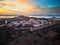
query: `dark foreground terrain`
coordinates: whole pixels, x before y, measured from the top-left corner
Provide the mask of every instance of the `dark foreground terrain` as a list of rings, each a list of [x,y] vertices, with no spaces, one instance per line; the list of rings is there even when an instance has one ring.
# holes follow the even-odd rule
[[[0,45],[60,45],[60,23],[58,23],[54,25],[53,26],[47,27],[43,29],[39,29],[35,31],[31,32],[32,31],[26,31],[25,29],[25,31],[18,29],[20,30],[16,30],[12,27],[8,27],[6,26],[0,27]],[[17,39],[17,40],[16,41],[16,39]]]
[[[32,32],[28,35],[26,35],[17,42],[15,42],[17,43],[13,45],[60,45],[60,24],[55,24],[57,25],[54,25],[50,27],[45,28],[41,30],[39,30]]]

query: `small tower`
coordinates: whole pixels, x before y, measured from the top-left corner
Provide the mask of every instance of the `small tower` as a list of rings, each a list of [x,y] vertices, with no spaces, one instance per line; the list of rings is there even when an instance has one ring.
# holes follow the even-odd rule
[[[9,23],[8,22],[8,20],[5,20],[5,24]]]

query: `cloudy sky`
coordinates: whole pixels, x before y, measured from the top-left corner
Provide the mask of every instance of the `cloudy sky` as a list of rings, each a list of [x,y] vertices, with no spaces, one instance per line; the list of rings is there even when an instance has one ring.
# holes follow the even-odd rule
[[[48,8],[46,7],[50,8],[55,7],[60,7],[60,0],[34,0],[35,3],[39,6],[43,8]]]
[[[50,10],[53,9],[52,12],[56,11],[60,11],[60,0],[1,0],[0,3],[0,14],[23,14],[36,13],[44,13],[52,11]],[[55,9],[54,10],[54,8],[55,8]]]

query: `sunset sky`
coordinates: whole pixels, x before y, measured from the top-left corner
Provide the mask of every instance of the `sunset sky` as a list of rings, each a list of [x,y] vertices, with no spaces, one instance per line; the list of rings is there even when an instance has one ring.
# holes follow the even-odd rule
[[[51,11],[48,9],[52,8],[56,7],[54,8],[59,7],[60,10],[60,0],[1,0],[0,3],[0,14],[24,14],[37,13],[45,13]]]

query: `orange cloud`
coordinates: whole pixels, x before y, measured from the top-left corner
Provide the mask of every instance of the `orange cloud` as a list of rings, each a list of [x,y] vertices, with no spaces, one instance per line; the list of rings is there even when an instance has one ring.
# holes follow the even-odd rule
[[[32,10],[34,10],[36,7],[34,4],[28,3],[31,2],[31,0],[16,0],[17,1],[17,5],[19,5],[19,7],[22,7],[22,9],[20,10],[21,12],[32,12]],[[17,7],[18,7],[18,6]],[[21,10],[22,10],[22,11]]]
[[[33,4],[27,3],[32,0],[17,0],[14,2],[11,0],[7,1],[6,1],[5,5],[2,7],[8,10],[10,10],[20,12],[26,12],[24,13],[28,12],[26,13],[32,12],[33,9],[37,7]]]
[[[0,14],[12,14],[17,12],[6,10],[8,9],[0,8]]]
[[[26,2],[32,1],[30,0],[15,0],[19,3]]]
[[[2,13],[7,14],[12,14],[19,13],[17,14],[22,13],[22,14],[25,13],[38,13],[36,12],[40,13],[41,12],[42,14],[43,10],[39,8],[38,10],[38,8],[35,4],[29,3],[33,0],[6,0],[5,2],[4,0],[4,5],[2,5],[2,7],[0,9],[0,14],[4,14]]]

